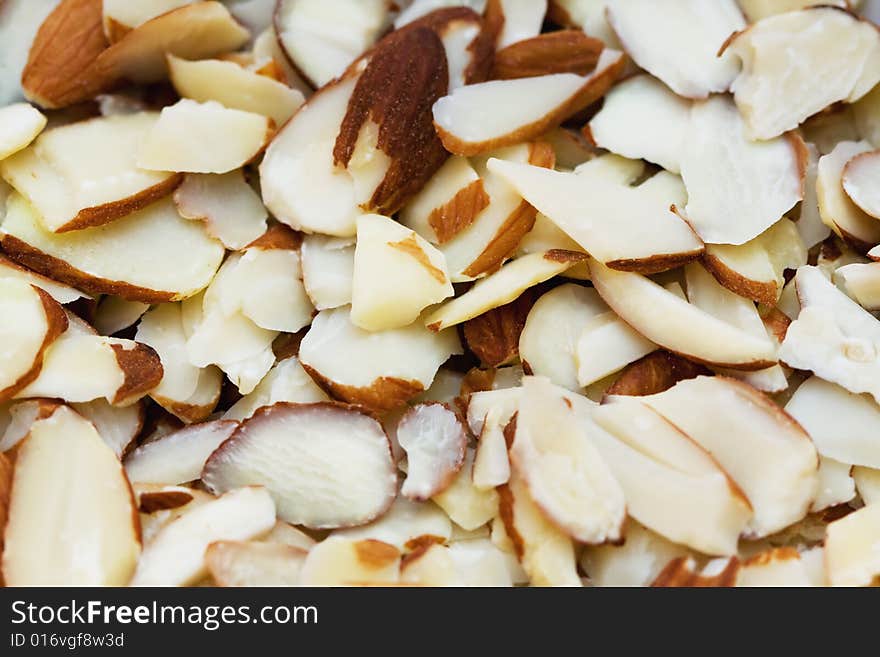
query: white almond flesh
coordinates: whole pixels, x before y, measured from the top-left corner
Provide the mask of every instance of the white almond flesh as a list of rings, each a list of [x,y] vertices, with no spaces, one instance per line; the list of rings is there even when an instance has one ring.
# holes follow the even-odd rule
[[[25,148],[40,134],[47,122],[46,117],[37,109],[26,103],[17,103],[0,108],[0,161]]]
[[[22,99],[21,74],[28,60],[30,48],[37,32],[44,20],[59,3],[59,0],[4,0],[0,5],[0,106]]]
[[[483,526],[498,514],[498,495],[494,489],[480,489],[473,483],[473,472],[475,455],[473,449],[467,449],[463,466],[447,488],[432,498],[433,502],[441,508],[457,526],[467,531],[475,530]]]
[[[75,411],[93,424],[104,442],[112,449],[117,458],[121,458],[133,445],[135,440],[143,427],[145,412],[143,404],[132,404],[124,407],[111,405],[105,400],[100,399],[85,403],[74,403],[70,405]]]
[[[357,239],[353,270],[351,319],[354,324],[369,332],[404,327],[414,322],[426,307],[440,302],[454,294],[443,254],[417,233],[382,215],[368,214],[357,219]],[[388,281],[393,281],[393,285],[387,286]]]
[[[207,458],[237,429],[238,423],[231,421],[220,420],[188,426],[138,447],[127,456],[124,463],[129,481],[172,485],[184,484],[199,479]]]
[[[832,586],[866,586],[875,581],[880,572],[880,504],[870,504],[828,525],[825,546],[825,564],[828,582]]]
[[[780,359],[791,367],[810,371],[825,380],[839,385],[853,393],[870,393],[876,400],[880,400],[879,370],[880,322],[871,314],[849,298],[829,281],[818,268],[805,266],[799,269],[795,279],[802,310],[789,327],[779,353]]]
[[[856,494],[855,482],[851,475],[852,466],[847,463],[843,463],[827,457],[820,456],[820,463],[818,472],[819,482],[817,496],[811,507],[811,512],[817,512],[849,502],[855,498]]]
[[[742,244],[756,237],[775,223],[803,197],[803,182],[807,161],[803,143],[797,136],[784,136],[769,141],[752,142],[745,133],[745,126],[734,103],[721,95],[694,104],[681,166],[682,177],[687,191],[687,204],[684,208],[688,222],[706,243]]]
[[[190,511],[215,499],[212,495],[200,490],[179,486],[168,486],[135,483],[132,487],[134,491],[138,506],[142,532],[142,544],[148,546],[160,531],[172,522]]]
[[[384,513],[394,500],[397,490],[397,477],[387,436],[378,421],[357,410],[327,403],[309,404],[280,403],[260,410],[241,424],[234,434],[208,459],[201,477],[210,490],[220,492],[246,485],[265,485],[275,500],[279,518],[293,524],[316,528],[332,528],[364,524]]]
[[[591,318],[584,323],[576,344],[574,357],[577,368],[577,381],[580,387],[588,386],[620,370],[627,365],[656,350],[658,346],[646,338],[629,326],[613,311],[608,310]]]
[[[260,407],[272,405],[279,402],[311,403],[330,400],[324,392],[304,370],[296,357],[290,357],[277,363],[251,392],[240,399],[223,415],[223,420],[244,420],[252,416]]]
[[[553,523],[581,543],[598,544],[620,540],[626,513],[624,492],[588,435],[587,430],[576,414],[569,400],[544,377],[526,377],[523,381],[523,393],[517,414],[515,435],[510,452],[512,465],[522,477],[534,501]]]
[[[878,108],[880,108],[880,88],[876,87],[874,89],[852,105],[853,117],[859,134],[876,148],[880,148],[880,117],[878,117]]]
[[[401,551],[427,537],[444,542],[448,542],[453,532],[452,521],[438,506],[431,502],[415,502],[399,495],[386,514],[371,523],[358,527],[336,530],[331,535],[353,540],[363,540],[368,539],[380,541],[394,546]]]
[[[315,318],[300,346],[299,358],[306,370],[318,379],[319,383],[336,397],[352,403],[359,403],[379,409],[393,408],[414,397],[429,387],[439,367],[454,353],[460,353],[460,345],[456,331],[443,331],[438,334],[425,328],[420,321],[404,328],[375,332],[364,331],[352,323],[348,306],[336,309],[321,311]]]
[[[150,307],[150,304],[137,301],[129,301],[119,297],[108,295],[102,298],[95,310],[92,323],[97,332],[102,335],[112,335],[132,326],[137,323]]]
[[[245,180],[242,170],[237,170],[224,174],[187,174],[173,196],[179,214],[185,218],[203,221],[208,234],[222,242],[225,247],[231,250],[242,249],[265,233],[268,214],[259,196]]]
[[[350,304],[352,300],[352,285],[354,269],[355,238],[338,238],[319,235],[309,235],[304,238],[300,253],[304,286],[316,309],[321,310],[331,309]]]
[[[771,139],[795,128],[806,119],[838,101],[854,102],[867,93],[880,79],[880,37],[874,25],[835,7],[815,7],[765,18],[737,35],[730,43],[725,53],[738,56],[742,61],[742,70],[731,86],[736,102],[748,128],[749,136],[754,139]]]
[[[469,7],[479,14],[483,14],[488,0],[414,0],[410,2],[401,3],[409,5],[402,9],[395,19],[394,27],[398,29],[409,23],[414,21],[436,10],[448,7],[461,6]]]
[[[226,173],[240,167],[254,159],[265,147],[272,135],[273,125],[271,119],[251,112],[226,108],[215,101],[201,103],[183,98],[176,104],[163,109],[159,118],[140,147],[137,157],[138,166],[149,170],[203,173]]]
[[[42,227],[35,211],[21,196],[15,194],[10,197],[0,239],[7,256],[44,275],[88,292],[114,294],[128,300],[150,302],[179,300],[194,295],[208,284],[220,265],[224,251],[222,245],[209,237],[198,224],[180,218],[169,198],[109,224],[62,234],[53,234]]]
[[[831,229],[823,221],[820,213],[817,186],[819,152],[815,145],[808,143],[807,148],[808,158],[804,186],[804,197],[801,203],[801,209],[796,225],[805,246],[809,249],[825,240],[830,235]]]
[[[407,411],[398,423],[396,431],[397,441],[407,456],[407,476],[401,489],[401,495],[417,501],[427,500],[448,487],[464,463],[467,440],[464,428],[456,413],[443,404],[419,404]]]
[[[547,8],[547,0],[497,0],[503,19],[503,25],[496,41],[496,51],[517,42],[537,36],[541,30]]]
[[[58,402],[44,399],[33,399],[14,402],[6,402],[1,405],[2,413],[0,413],[0,428],[3,432],[0,438],[0,452],[8,452],[26,438],[35,422],[50,416],[62,405]]]
[[[0,162],[0,174],[33,205],[39,216],[41,224],[49,231],[60,232],[100,225],[130,214],[171,193],[180,181],[180,177],[167,171],[146,171],[137,165],[137,153],[159,116],[152,112],[140,112],[135,114],[98,118],[53,128],[41,134],[31,146]]]
[[[870,396],[855,394],[835,384],[814,376],[800,385],[784,408],[809,434],[821,455],[846,463],[873,468],[880,468],[880,442],[877,438],[880,427],[880,407]]]
[[[281,521],[277,521],[271,531],[260,539],[264,542],[290,546],[299,548],[308,551],[317,543],[314,539],[303,531],[287,523]]]
[[[267,532],[275,524],[275,509],[271,496],[261,487],[246,487],[237,489],[187,510],[178,517],[162,527],[151,541],[146,545],[130,585],[135,586],[184,586],[198,581],[206,572],[205,552],[212,543],[223,540],[248,540]]]
[[[122,586],[126,584],[136,565],[140,551],[140,529],[131,489],[118,460],[112,450],[103,442],[92,424],[71,410],[62,407],[50,417],[35,424],[17,454],[5,541],[2,566],[5,583],[10,586]]]
[[[195,0],[142,0],[138,2],[131,2],[131,0],[103,0],[103,16],[105,33],[111,42],[116,41],[129,30],[135,28],[151,19],[167,12],[192,3]]]
[[[852,201],[845,191],[842,182],[846,164],[857,156],[871,151],[871,146],[865,141],[855,142],[847,141],[838,143],[830,153],[821,157],[818,162],[816,185],[819,211],[822,221],[839,236],[863,252],[880,242],[880,222],[866,213]]]
[[[668,269],[699,255],[703,249],[702,243],[689,226],[669,208],[673,205],[681,206],[687,198],[681,179],[667,172],[661,172],[639,185],[631,186],[643,171],[642,164],[612,155],[606,155],[587,162],[575,172],[557,172],[534,166],[492,159],[488,165],[490,171],[499,175],[517,190],[523,198],[545,215],[595,258],[615,268],[654,271]]]
[[[620,51],[605,49],[601,54],[595,70],[587,76],[564,73],[517,79],[492,81],[461,87],[436,102],[433,109],[435,126],[444,145],[450,152],[461,155],[473,155],[534,138],[559,125],[562,121],[603,95],[623,67],[624,57]]]
[[[626,398],[594,409],[593,418],[601,429],[590,431],[590,439],[620,483],[626,498],[628,513],[642,524],[670,540],[708,554],[719,555],[736,554],[738,537],[745,529],[752,515],[751,506],[743,493],[707,452],[652,408],[633,398]]]
[[[608,47],[620,48],[620,44],[616,34],[608,22],[606,8],[619,0],[550,0],[548,18],[555,22],[568,27],[577,27],[582,29],[586,34],[601,39]]]
[[[719,50],[731,34],[747,26],[735,0],[719,0],[709,4],[696,0],[676,0],[659,4],[651,0],[628,0],[610,4],[607,10],[608,20],[626,51],[638,65],[662,81],[680,96],[705,99],[711,93],[727,91],[737,75],[739,69],[737,59],[730,53],[718,54]],[[670,39],[678,46],[670,50]]]
[[[434,402],[446,404],[457,404],[456,400],[460,397],[461,389],[465,374],[460,372],[449,369],[441,368],[437,372],[431,385],[426,391],[414,399],[415,403]]]
[[[218,60],[187,61],[170,55],[168,61],[170,78],[179,96],[203,103],[214,100],[226,107],[262,115],[270,118],[276,126],[282,126],[305,101],[302,92],[274,79],[249,70],[233,62]]]
[[[294,546],[248,541],[218,541],[209,545],[205,553],[205,560],[209,574],[217,585],[227,587],[296,586],[299,582],[299,574],[307,554],[306,550]]]
[[[753,23],[770,16],[797,10],[816,5],[831,5],[847,9],[849,4],[856,4],[856,2],[851,3],[846,0],[738,0],[739,5],[747,19]]]
[[[858,466],[852,468],[852,476],[855,482],[857,490],[864,503],[867,505],[880,503],[880,470]]]
[[[294,65],[309,81],[316,88],[320,88],[343,73],[350,63],[367,50],[381,34],[387,24],[389,7],[385,0],[345,0],[328,3],[317,0],[281,0],[276,10],[274,24],[281,46]]]
[[[434,545],[421,555],[415,558],[409,558],[401,568],[401,582],[424,586],[509,587],[513,585],[513,572],[511,558],[516,570],[521,571],[512,556],[496,547],[489,539],[478,539],[458,541],[448,546]]]
[[[680,382],[664,392],[641,398],[710,453],[745,493],[755,512],[746,531],[747,536],[760,537],[774,533],[804,517],[816,493],[818,482],[818,455],[806,432],[789,416],[755,389],[734,379],[703,376]]]
[[[555,384],[577,392],[580,387],[577,375],[576,355],[579,341],[585,325],[594,318],[609,310],[594,289],[570,283],[555,288],[541,296],[529,312],[519,340],[519,352],[521,360],[528,365],[529,371],[533,374],[547,377]]]
[[[502,429],[506,426],[518,409],[522,393],[522,389],[517,383],[517,387],[503,388],[476,392],[470,394],[467,407],[467,418],[469,427],[473,435],[479,436],[484,428],[484,422],[490,413],[495,413],[495,420]]]
[[[339,537],[329,537],[312,548],[307,556],[300,573],[300,584],[304,586],[326,586],[387,585],[396,583],[399,579],[400,553],[393,545],[370,539],[357,541]]]
[[[85,293],[30,270],[10,260],[0,253],[0,279],[18,279],[40,288],[46,292],[60,304],[64,305],[81,298],[85,299],[90,298]],[[5,205],[1,198],[0,205]],[[0,221],[2,221],[2,213],[0,213]]]
[[[736,587],[803,587],[814,586],[808,570],[808,566],[801,557],[797,550],[791,547],[781,547],[772,549],[754,556],[744,561],[737,575]]]
[[[502,412],[498,409],[492,408],[484,417],[475,454],[472,472],[472,480],[475,487],[482,490],[493,488],[508,483],[511,474],[510,463],[507,445],[504,432],[509,417],[502,422]]]
[[[847,163],[843,171],[842,182],[844,190],[849,197],[862,211],[875,218],[880,218],[880,194],[877,189],[877,182],[880,178],[880,151],[871,151],[871,152],[858,155]]]
[[[747,370],[763,369],[776,363],[776,346],[768,336],[758,337],[717,318],[643,276],[634,273],[614,271],[591,259],[590,266],[594,285],[605,302],[627,323],[649,340],[669,350],[700,362]]]
[[[358,77],[349,77],[326,87],[312,97],[277,134],[267,149],[260,167],[261,189],[265,205],[278,220],[296,229],[305,232],[347,237],[356,235],[356,220],[360,213],[355,196],[354,182],[347,170],[335,167],[333,152],[340,126],[345,117]]]
[[[588,122],[589,136],[596,145],[619,155],[633,159],[644,159],[659,165],[673,173],[680,173],[681,163],[690,116],[691,103],[677,95],[655,78],[645,74],[634,76],[613,87],[605,97],[602,109]]]

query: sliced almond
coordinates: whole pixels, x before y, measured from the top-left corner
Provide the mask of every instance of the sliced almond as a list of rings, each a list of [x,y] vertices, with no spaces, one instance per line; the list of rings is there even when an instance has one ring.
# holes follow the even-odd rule
[[[547,33],[520,40],[498,51],[495,56],[492,77],[496,79],[512,79],[560,73],[572,73],[584,76],[594,69],[604,47],[600,40],[585,34],[580,30],[562,30]]]
[[[451,539],[453,530],[451,520],[438,506],[431,502],[414,502],[402,496],[398,496],[387,512],[379,518],[366,525],[350,528],[335,530],[331,535],[352,540],[361,540],[368,539],[380,541],[394,546],[402,551],[427,541],[444,543]]]
[[[880,504],[870,504],[865,507],[829,524],[825,546],[825,564],[828,582],[832,586],[866,586],[872,584],[880,573],[880,559],[877,546],[880,533]]]
[[[337,238],[318,235],[305,236],[300,253],[304,286],[316,309],[321,310],[331,309],[350,304],[352,300],[352,289],[354,265],[355,243],[354,238]]]
[[[395,547],[383,542],[370,539],[355,541],[339,537],[330,537],[317,545],[309,552],[301,571],[300,584],[311,586],[386,585],[397,583],[399,576],[400,553]]]
[[[836,234],[862,253],[871,248],[880,241],[880,223],[856,205],[845,192],[842,182],[846,164],[854,158],[871,151],[871,146],[862,140],[861,142],[839,142],[832,152],[821,157],[818,162],[816,185],[819,212],[823,222],[833,230]]]
[[[658,350],[632,363],[622,370],[613,383],[607,390],[606,395],[642,396],[655,394],[671,388],[679,381],[710,373],[708,369],[679,356],[663,350]]]
[[[880,151],[873,151],[857,155],[845,164],[842,179],[843,189],[853,202],[865,213],[875,218],[880,218],[880,197],[873,185],[880,175]]]
[[[40,288],[46,292],[60,304],[67,304],[77,300],[89,298],[86,294],[69,286],[59,283],[47,277],[25,268],[0,253],[0,279],[18,279]]]
[[[439,9],[447,8],[455,6],[464,6],[470,8],[475,12],[479,14],[483,14],[488,0],[414,0],[411,2],[407,2],[396,17],[394,25],[398,29]]]
[[[475,453],[472,474],[472,480],[475,487],[479,489],[490,489],[508,483],[511,473],[507,442],[504,433],[509,420],[501,409],[491,408],[482,420],[482,428],[479,434],[479,439]]]
[[[121,459],[133,446],[144,425],[145,411],[143,402],[124,406],[114,406],[101,398],[93,401],[84,403],[74,403],[70,405],[75,411],[93,424],[104,442],[111,448],[116,456]]]
[[[102,298],[95,309],[92,321],[97,332],[103,335],[112,335],[124,330],[136,324],[150,307],[150,305],[142,302],[130,301],[111,295],[107,295]]]
[[[692,557],[680,557],[672,560],[650,585],[654,587],[732,587],[736,585],[740,564],[739,560],[735,557],[711,560],[701,570]]]
[[[880,147],[880,122],[878,122],[877,113],[878,103],[880,103],[880,92],[876,87],[852,105],[853,117],[855,123],[859,134],[873,145],[875,148]]]
[[[848,0],[832,0],[828,2],[817,0],[738,0],[739,5],[749,22],[756,22],[767,17],[816,5],[827,5],[848,8]],[[857,1],[851,4],[858,4]]]
[[[858,493],[866,505],[880,503],[880,470],[857,466],[852,468],[852,476],[855,482]]]
[[[426,586],[512,587],[512,577],[507,561],[507,555],[485,538],[457,542],[447,547],[439,544],[428,545],[423,551],[415,551],[406,556],[401,565],[401,579],[403,583]]]
[[[620,48],[620,44],[614,31],[608,23],[606,8],[609,3],[608,0],[550,0],[547,18],[560,25],[579,28],[587,34],[600,39],[609,47]]]
[[[0,41],[3,45],[2,58],[3,63],[0,67],[0,105],[22,100],[21,73],[27,62],[31,46],[37,32],[46,18],[59,5],[59,0],[4,0],[0,9]]]
[[[306,550],[294,546],[248,541],[217,541],[209,545],[205,553],[205,560],[209,574],[220,587],[293,586],[299,584],[299,575],[307,554]]]
[[[800,213],[796,225],[805,246],[809,249],[825,240],[831,233],[830,227],[823,222],[820,212],[817,185],[819,152],[815,145],[808,143],[807,148],[808,159],[804,184],[804,197],[801,203]]]
[[[807,554],[802,554],[792,547],[781,547],[768,550],[745,560],[742,564],[737,576],[737,587],[775,587],[779,586],[804,587],[820,585],[825,582],[816,583],[812,575],[809,562],[811,556]]]
[[[458,526],[467,531],[476,530],[491,520],[498,512],[498,496],[494,489],[480,489],[473,483],[474,453],[473,449],[467,449],[464,464],[447,488],[432,498],[433,502],[437,504],[449,517]]]
[[[25,103],[17,103],[4,107],[0,107],[0,154],[0,161],[25,148],[36,138],[45,126],[47,121],[46,117],[33,107]]]
[[[420,404],[407,411],[398,423],[396,432],[397,440],[407,455],[407,476],[401,489],[401,494],[416,501],[424,501],[445,490],[461,468],[464,462],[467,439],[464,428],[456,413],[443,404]]]
[[[310,403],[330,400],[327,396],[304,370],[296,357],[290,357],[280,361],[273,367],[253,390],[238,401],[223,415],[223,420],[244,420],[252,416],[260,407],[273,405],[279,402]]]
[[[519,345],[522,331],[529,313],[541,292],[536,288],[529,288],[512,302],[492,309],[464,323],[462,330],[462,334],[469,348],[480,360],[482,367],[497,367],[514,363],[519,355]]]
[[[126,584],[137,563],[140,550],[140,527],[130,486],[114,453],[101,439],[93,425],[68,408],[61,408],[50,417],[35,424],[18,452],[8,512],[2,568],[6,584],[10,586],[68,585],[89,586],[121,586]]]
[[[487,17],[494,16],[501,26],[496,41],[496,48],[500,50],[526,39],[532,38],[540,33],[544,17],[547,10],[547,0],[488,0],[486,10]]]
[[[818,472],[819,482],[817,496],[811,507],[811,512],[817,512],[847,503],[854,499],[856,495],[855,482],[851,475],[852,466],[847,463],[843,463],[827,457],[820,456],[820,463]]]
[[[132,3],[125,0],[103,0],[103,12],[104,32],[111,43],[117,41],[129,31],[155,17],[188,4],[192,4],[193,0],[147,0],[143,2]]]

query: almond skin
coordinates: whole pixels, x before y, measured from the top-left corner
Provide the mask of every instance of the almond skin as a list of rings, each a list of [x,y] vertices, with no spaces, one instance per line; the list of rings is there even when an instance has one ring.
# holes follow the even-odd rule
[[[580,30],[564,30],[556,32],[546,33],[532,38],[523,40],[506,47],[496,53],[492,75],[493,79],[511,79],[561,73],[573,73],[579,75],[585,75],[593,70],[604,47],[602,41],[586,35]]]
[[[473,182],[459,191],[455,196],[442,206],[433,210],[429,216],[428,223],[434,230],[440,244],[446,243],[467,227],[471,225],[479,213],[489,205],[490,199],[484,188],[482,179]]]
[[[480,360],[483,367],[493,368],[508,364],[519,355],[519,340],[529,312],[544,290],[532,286],[512,302],[490,310],[464,323],[463,328],[463,335],[468,347]]]
[[[696,377],[702,375],[712,375],[711,371],[707,368],[667,351],[659,350],[649,354],[625,367],[611,386],[606,390],[606,395],[646,396],[662,392],[672,387],[679,381]]]

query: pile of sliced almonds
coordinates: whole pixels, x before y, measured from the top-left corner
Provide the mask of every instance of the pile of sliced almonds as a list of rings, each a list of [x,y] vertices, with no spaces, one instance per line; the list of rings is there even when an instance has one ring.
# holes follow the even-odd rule
[[[668,0],[0,0],[0,585],[860,586],[880,582],[880,42],[880,1]]]

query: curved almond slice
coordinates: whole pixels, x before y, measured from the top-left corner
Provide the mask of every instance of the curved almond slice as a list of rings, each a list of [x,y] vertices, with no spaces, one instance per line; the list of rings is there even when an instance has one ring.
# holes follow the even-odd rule
[[[456,413],[443,404],[419,404],[407,411],[398,423],[396,431],[397,440],[407,456],[407,476],[401,489],[401,495],[416,501],[424,501],[445,490],[461,468],[464,462],[467,439],[464,428]]]
[[[358,328],[351,322],[349,308],[320,311],[300,345],[299,359],[306,370],[323,387],[336,398],[380,410],[388,410],[402,405],[429,387],[439,367],[454,353],[460,353],[460,345],[455,331],[447,331],[437,334],[427,329],[418,322],[404,328],[371,333]]]
[[[492,75],[493,79],[511,79],[559,73],[572,73],[584,76],[594,69],[604,46],[600,40],[585,34],[580,30],[561,30],[537,35],[516,42],[498,51],[495,56]]]
[[[64,305],[80,299],[89,299],[88,295],[80,291],[51,279],[28,269],[0,254],[0,279],[15,279],[20,280],[40,288],[46,292],[60,304]]]
[[[548,4],[547,0],[489,0],[486,9],[486,17],[495,16],[502,26],[496,40],[496,49],[501,50],[510,45],[537,36],[541,31]]]
[[[750,141],[745,134],[745,126],[733,102],[721,95],[694,104],[681,164],[682,178],[687,189],[687,204],[684,209],[689,223],[706,243],[742,244],[756,237],[774,224],[804,196],[803,184],[807,163],[807,153],[803,142],[799,137],[790,135],[758,143]]]
[[[498,514],[498,495],[494,489],[481,489],[474,484],[473,473],[475,462],[474,450],[468,449],[465,455],[464,464],[447,488],[432,498],[433,502],[437,504],[457,526],[467,531],[474,531],[483,526]]]
[[[816,586],[809,575],[808,568],[797,549],[790,547],[778,547],[758,554],[744,561],[737,575],[736,586],[741,587],[775,587],[779,586],[800,587]]]
[[[652,587],[735,587],[740,567],[740,561],[736,556],[711,560],[701,569],[692,556],[675,558],[669,563],[651,584]]]
[[[388,511],[378,519],[366,525],[333,531],[332,535],[352,540],[373,539],[392,545],[402,551],[429,538],[441,542],[448,542],[453,532],[452,521],[438,506],[431,502],[414,502],[402,496],[398,496]]]
[[[356,409],[330,403],[302,404],[279,403],[259,410],[208,458],[201,478],[211,491],[222,492],[243,485],[264,484],[276,502],[279,518],[293,524],[316,528],[332,528],[365,524],[387,511],[397,494],[397,476],[387,435],[376,420]]]
[[[304,286],[317,311],[329,309],[351,304],[352,299],[352,287],[354,267],[355,243],[354,238],[338,238],[319,235],[310,235],[305,237],[300,251]]]
[[[192,4],[195,0],[150,0],[133,3],[128,0],[103,0],[103,14],[104,32],[111,43],[117,41],[131,30],[160,15],[186,5]]]
[[[93,324],[98,334],[110,336],[134,325],[145,313],[151,306],[142,302],[130,301],[111,295],[107,295],[101,299],[94,311]]]
[[[855,142],[845,141],[837,144],[832,152],[821,157],[818,162],[816,184],[819,213],[823,222],[839,236],[863,253],[880,242],[880,222],[865,212],[850,199],[843,187],[842,180],[847,163],[860,155],[871,152],[871,146],[865,141]]]
[[[530,78],[493,81],[462,87],[436,102],[433,109],[435,126],[446,149],[458,155],[473,155],[536,138],[603,96],[623,69],[624,55],[618,51],[606,49],[602,53],[593,72],[583,77],[572,74],[555,74]]]
[[[738,540],[752,515],[752,509],[745,495],[711,456],[685,434],[650,407],[631,397],[594,409],[593,419],[603,430],[590,432],[590,439],[622,487],[626,499],[628,513],[642,524],[674,542],[713,555],[730,555],[736,553]]]
[[[38,216],[30,205],[20,195],[12,195],[7,205],[8,212],[2,225],[3,233],[0,241],[7,256],[40,273],[93,294],[113,294],[132,301],[155,302],[178,300],[194,295],[208,284],[220,265],[224,252],[222,245],[209,237],[198,224],[180,218],[170,200],[166,200],[104,226],[80,230],[61,235],[50,233],[40,226]]]
[[[511,472],[507,443],[504,433],[509,418],[502,419],[504,415],[503,410],[495,408],[491,408],[482,420],[482,428],[479,434],[472,471],[472,480],[475,487],[479,489],[492,489],[509,482]]]
[[[680,173],[681,162],[686,144],[685,138],[689,123],[691,104],[674,93],[659,81],[649,75],[637,75],[614,86],[606,95],[602,108],[590,121],[585,129],[588,138],[596,145],[619,155],[633,159],[645,159],[661,166],[672,173]]]
[[[870,263],[853,263],[841,267],[834,272],[835,280],[840,280],[847,293],[863,307],[869,310],[880,310],[880,263],[872,262]]]
[[[747,26],[735,0],[722,0],[706,5],[699,0],[677,0],[660,5],[650,0],[633,0],[611,3],[608,7],[608,20],[627,52],[639,66],[657,77],[679,95],[692,98],[705,98],[711,93],[727,91],[738,73],[738,63],[731,53],[719,54],[719,50],[731,34]],[[679,46],[669,50],[669,39],[673,39]]]
[[[851,475],[852,465],[848,463],[843,463],[824,456],[820,456],[818,474],[819,482],[817,490],[817,495],[811,507],[811,512],[817,512],[840,505],[848,503],[855,498],[856,494],[855,482]]]
[[[64,310],[43,290],[20,280],[0,278],[0,314],[7,319],[0,324],[0,344],[4,345],[0,362],[0,400],[10,399],[37,379],[43,367],[47,349],[66,331],[68,324]]]
[[[218,60],[190,61],[169,55],[168,63],[170,79],[179,95],[201,103],[216,101],[229,108],[259,114],[270,118],[277,127],[283,125],[305,101],[303,94],[281,82],[249,70],[233,62]]]
[[[355,541],[339,537],[329,537],[311,549],[300,572],[300,584],[306,586],[322,586],[383,585],[396,584],[399,578],[400,552],[393,545],[370,539]]]
[[[130,481],[137,482],[176,485],[183,484],[200,478],[205,463],[211,455],[235,430],[239,426],[237,422],[221,420],[188,426],[136,448],[124,461],[126,473]]]
[[[40,134],[47,122],[46,117],[35,108],[25,103],[17,103],[4,107],[0,107],[0,161],[25,148]]]
[[[126,584],[136,565],[140,551],[140,528],[131,489],[118,460],[110,448],[103,442],[92,424],[68,408],[60,408],[52,416],[37,423],[32,427],[29,438],[19,448],[12,487],[2,566],[5,583],[10,586],[121,586]]]
[[[597,382],[656,350],[658,346],[627,325],[614,311],[608,310],[591,318],[582,324],[582,329],[576,343],[574,357],[577,368],[577,382],[582,388]]]
[[[352,287],[351,321],[364,330],[375,331],[404,327],[415,321],[426,307],[440,302],[454,294],[443,254],[416,233],[384,215],[362,215],[357,221],[357,242],[355,252]],[[394,286],[386,287],[386,281],[394,281]]]
[[[595,258],[616,269],[642,271],[650,273],[672,268],[699,256],[703,249],[703,244],[690,227],[671,211],[670,206],[682,204],[687,197],[680,178],[667,172],[659,173],[637,186],[630,185],[642,174],[642,164],[612,155],[606,155],[587,162],[575,172],[557,172],[527,165],[493,159],[488,162],[489,170],[505,179],[527,201],[545,215]]]
[[[582,262],[586,258],[583,254],[565,251],[549,251],[544,253],[528,254],[508,263],[495,273],[479,281],[463,295],[444,304],[425,319],[425,325],[431,330],[436,332],[469,320],[491,309],[511,302],[527,289],[559,274],[578,262]]]
[[[877,504],[880,500],[880,470],[856,466],[852,468],[852,476],[854,480],[859,494],[866,505]]]
[[[350,64],[373,44],[387,25],[389,8],[386,0],[346,0],[329,4],[316,0],[280,0],[275,12],[274,25],[281,47],[301,74],[316,88],[320,88],[343,73]]]
[[[748,498],[754,511],[746,532],[749,537],[763,537],[778,531],[804,517],[817,491],[818,479],[818,457],[814,446],[801,426],[766,397],[750,386],[730,378],[701,376],[693,379],[682,381],[662,393],[640,398],[710,453],[730,475]]]
[[[789,327],[779,353],[780,360],[792,367],[811,371],[821,378],[839,385],[854,393],[871,393],[875,399],[880,400],[878,344],[880,346],[880,322],[837,288],[815,267],[800,267],[795,278],[802,311]]]
[[[701,375],[710,375],[711,371],[704,367],[679,356],[664,350],[658,350],[632,363],[623,369],[612,385],[606,391],[605,395],[636,396],[642,396],[656,394],[670,388],[682,380],[694,378]]]
[[[238,168],[251,161],[263,150],[273,134],[273,124],[271,119],[255,113],[226,108],[214,101],[202,103],[183,98],[175,104],[163,109],[159,118],[141,145],[137,158],[138,167],[150,170],[204,173],[225,173]]]
[[[746,370],[764,369],[776,363],[776,347],[768,336],[758,337],[719,319],[693,305],[645,277],[634,273],[614,271],[591,259],[590,266],[594,285],[604,301],[627,323],[649,340],[671,351],[698,362]]]
[[[407,555],[401,565],[401,583],[423,586],[509,587],[513,585],[511,571],[507,561],[509,555],[497,547],[487,538],[456,542],[449,546],[434,544],[421,551],[414,551]]]
[[[202,174],[188,174],[174,193],[173,199],[179,213],[185,218],[203,221],[208,234],[222,242],[230,250],[241,250],[266,232],[268,214],[258,194],[245,181],[243,173],[240,169],[222,175]]]
[[[851,14],[833,7],[816,7],[765,18],[736,35],[730,42],[726,50],[742,59],[743,69],[731,86],[738,107],[744,118],[750,139],[771,139],[795,128],[806,119],[838,101],[854,102],[867,93],[880,79],[880,37],[874,25]]]
[[[219,541],[210,544],[205,553],[205,560],[208,572],[217,585],[227,587],[294,586],[299,583],[299,575],[308,551],[301,548],[278,544],[243,541]]]
[[[324,401],[330,401],[328,397],[305,371],[296,357],[290,357],[277,363],[251,392],[240,399],[223,416],[223,420],[244,420],[252,416],[260,407],[273,405],[280,402],[310,403]]]
[[[196,582],[206,573],[205,552],[212,543],[223,540],[248,540],[268,531],[275,522],[275,510],[271,496],[261,487],[252,486],[233,490],[219,497],[185,509],[177,518],[161,527],[151,541],[146,545],[130,585],[135,586],[183,586]]]
[[[876,189],[877,180],[880,179],[880,151],[873,151],[857,155],[847,162],[843,170],[842,181],[843,189],[853,202],[865,213],[875,218],[880,218],[880,196]]]
[[[0,106],[23,99],[21,75],[27,62],[31,46],[43,22],[59,3],[58,0],[5,0],[0,5],[0,43],[2,47],[0,70]],[[101,34],[96,34],[96,40],[100,39]],[[95,22],[99,12],[95,10]]]
[[[880,559],[877,548],[877,537],[880,532],[880,504],[871,504],[828,525],[825,546],[825,565],[828,582],[831,586],[866,586],[875,581],[880,572]]]
[[[145,171],[136,164],[137,152],[157,120],[157,114],[150,112],[139,112],[135,114],[96,118],[51,129],[39,136],[32,146],[0,162],[0,174],[35,207],[43,227],[53,232],[62,232],[102,225],[141,209],[172,192],[180,181],[180,176],[166,171]]]
[[[145,416],[145,407],[143,403],[137,403],[122,407],[110,405],[105,399],[98,399],[93,401],[84,403],[74,403],[70,406],[79,414],[93,424],[104,442],[111,448],[116,456],[121,459],[130,449],[143,428]]]

